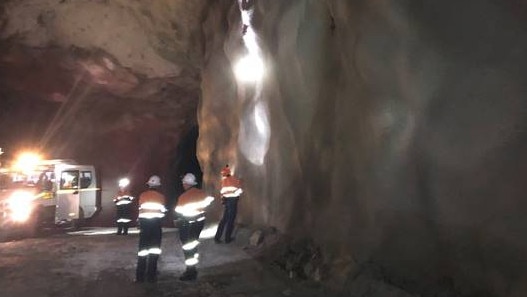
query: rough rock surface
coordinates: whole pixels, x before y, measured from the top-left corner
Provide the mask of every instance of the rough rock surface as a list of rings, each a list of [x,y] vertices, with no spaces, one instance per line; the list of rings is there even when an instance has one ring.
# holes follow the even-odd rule
[[[217,172],[228,162],[244,180],[246,188],[241,207],[240,222],[271,226],[299,236],[311,237],[320,248],[336,279],[343,282],[368,266],[380,267],[384,278],[416,294],[434,296],[440,292],[454,292],[469,296],[526,296],[527,248],[525,205],[526,143],[526,57],[527,37],[525,24],[526,6],[517,1],[402,1],[253,1],[245,8],[253,18],[250,22],[244,20],[236,1],[220,1],[210,7],[210,14],[205,23],[206,52],[202,77],[203,102],[199,111],[200,136],[199,155],[205,178],[211,189],[218,187]],[[240,57],[251,51],[244,46],[242,22],[252,27],[268,73],[261,82],[249,84],[236,81],[231,69]],[[214,29],[226,24],[229,30],[219,33]]]

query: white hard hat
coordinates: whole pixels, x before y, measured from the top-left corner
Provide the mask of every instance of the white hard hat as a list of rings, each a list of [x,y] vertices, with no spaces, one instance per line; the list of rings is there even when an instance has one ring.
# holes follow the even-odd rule
[[[156,175],[152,175],[147,182],[147,185],[151,187],[161,186],[161,181],[160,177]]]
[[[197,184],[195,175],[191,173],[187,173],[182,179],[182,183],[188,185],[193,186]]]

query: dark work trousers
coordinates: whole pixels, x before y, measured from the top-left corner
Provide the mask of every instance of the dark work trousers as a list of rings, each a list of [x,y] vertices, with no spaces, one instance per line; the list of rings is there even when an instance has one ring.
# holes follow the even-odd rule
[[[145,281],[145,272],[147,281],[152,282],[156,281],[157,277],[157,263],[159,256],[161,253],[161,243],[162,237],[161,218],[139,218],[140,235],[139,236],[139,248],[136,272],[136,281],[141,282]]]
[[[233,240],[232,235],[234,229],[234,225],[237,213],[237,206],[239,197],[232,197],[228,198],[224,198],[224,209],[223,216],[219,223],[215,237],[215,241],[220,241],[225,229],[225,242],[229,242]]]
[[[201,232],[204,227],[205,221],[205,217],[201,215],[201,217],[189,219],[185,218],[179,228],[179,237],[182,244],[186,267],[188,271],[189,268],[195,268],[199,261],[198,257],[198,253],[199,237]]]
[[[116,219],[117,227],[117,234],[120,235],[122,234],[127,235],[131,220],[131,203],[127,204],[121,205],[116,205],[117,213],[117,221]]]

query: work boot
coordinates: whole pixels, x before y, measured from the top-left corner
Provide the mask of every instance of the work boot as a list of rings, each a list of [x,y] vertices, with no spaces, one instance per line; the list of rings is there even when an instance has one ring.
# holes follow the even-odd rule
[[[137,265],[136,270],[136,277],[135,281],[136,283],[140,283],[144,282],[146,266],[147,266],[147,261],[146,257],[138,257]]]
[[[116,235],[122,235],[123,228],[122,227],[120,224],[121,223],[118,223],[118,227]]]
[[[157,255],[150,255],[148,261],[146,276],[147,274],[147,281],[152,283],[157,282],[157,263],[159,256]]]
[[[186,271],[180,276],[179,280],[184,281],[192,281],[197,279],[197,271],[195,267],[187,267]]]

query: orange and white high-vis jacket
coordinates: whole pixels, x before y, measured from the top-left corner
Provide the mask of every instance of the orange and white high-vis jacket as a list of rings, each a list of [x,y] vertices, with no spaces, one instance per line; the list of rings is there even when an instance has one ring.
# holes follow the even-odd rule
[[[226,198],[230,198],[239,197],[243,191],[241,187],[241,181],[233,176],[227,176],[222,178],[221,184],[221,188],[220,192],[223,197]]]
[[[160,218],[164,217],[166,211],[165,204],[166,200],[165,196],[161,193],[155,190],[147,190],[140,194],[138,205],[139,203],[139,218],[144,218],[148,219],[153,218]]]
[[[206,194],[203,190],[193,187],[191,187],[179,196],[176,208],[175,209],[176,213],[185,217],[189,218],[196,217],[205,213],[205,208],[211,204],[214,199],[213,197]]]
[[[133,201],[133,197],[128,190],[119,190],[116,196],[113,200],[114,202],[117,206],[121,205],[125,205],[129,204]]]

